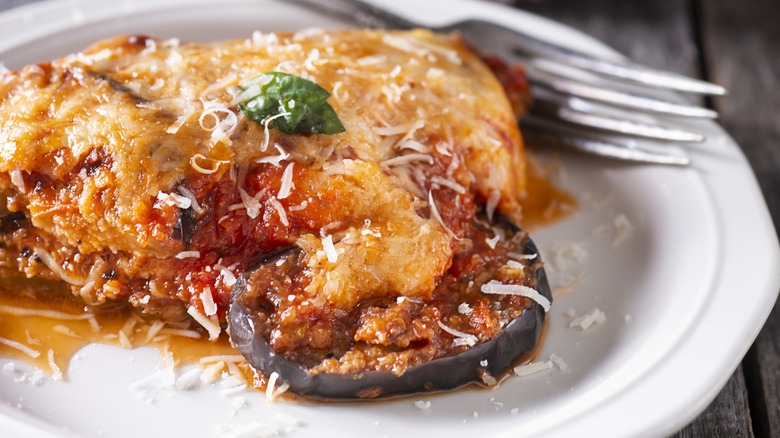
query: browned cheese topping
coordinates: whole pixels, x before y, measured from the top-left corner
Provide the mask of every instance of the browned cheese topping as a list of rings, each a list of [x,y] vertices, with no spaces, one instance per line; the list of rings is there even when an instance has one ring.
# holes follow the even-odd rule
[[[313,31],[255,35],[247,39],[201,45],[139,36],[118,37],[97,43],[81,53],[0,75],[0,209],[1,223],[0,272],[63,281],[90,305],[121,299],[148,313],[172,320],[193,319],[217,337],[235,279],[267,255],[291,246],[297,250],[274,266],[256,273],[281,282],[264,297],[274,324],[270,343],[285,351],[298,351],[301,361],[312,351],[346,351],[351,343],[401,347],[425,341],[431,350],[419,354],[433,357],[452,347],[455,331],[485,339],[530,302],[526,297],[485,297],[479,287],[490,279],[524,283],[522,268],[505,266],[512,236],[475,223],[477,210],[518,222],[525,184],[522,144],[510,102],[491,70],[456,37],[419,30],[410,32],[348,31]],[[239,107],[239,85],[272,70],[311,80],[333,94],[328,100],[346,129],[342,134],[286,134],[245,118]],[[327,365],[336,368],[356,363],[347,359]],[[371,363],[376,368],[394,368],[394,364]],[[361,361],[378,361],[380,357],[367,354]],[[436,301],[438,307],[417,306]],[[466,348],[469,340],[454,344]]]

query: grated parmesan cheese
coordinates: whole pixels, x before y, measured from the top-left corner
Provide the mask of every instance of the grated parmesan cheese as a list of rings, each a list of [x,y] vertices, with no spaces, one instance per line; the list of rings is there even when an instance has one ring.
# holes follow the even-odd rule
[[[9,172],[11,181],[17,188],[23,194],[27,192],[25,182],[22,175],[21,170],[17,167]]]
[[[229,161],[217,160],[205,157],[205,156],[199,153],[190,158],[190,164],[193,169],[200,173],[205,174],[212,174],[218,171],[221,164],[229,163]],[[212,168],[208,169],[198,164],[197,160],[208,160],[215,164]]]
[[[35,255],[37,255],[43,263],[49,269],[63,280],[73,285],[80,286],[86,285],[87,281],[86,279],[77,277],[67,273],[64,269],[54,258],[49,252],[42,248],[35,247],[33,251]]]
[[[410,149],[422,154],[427,154],[430,152],[430,148],[426,145],[419,142],[415,140],[403,140],[396,144],[397,149]]]
[[[175,69],[180,64],[184,62],[184,58],[179,51],[175,50],[171,50],[168,57],[165,59],[165,63]]]
[[[238,363],[242,362],[246,359],[241,355],[235,354],[237,355],[219,355],[205,356],[200,358],[199,363],[202,364],[219,362],[230,363]]]
[[[290,194],[292,188],[294,188],[294,184],[292,180],[293,172],[294,162],[290,162],[283,172],[282,180],[280,188],[276,198],[279,199],[283,199],[287,198]]]
[[[279,374],[276,372],[272,372],[269,378],[266,389],[266,399],[269,401],[274,401],[278,396],[287,391],[289,384],[285,382],[277,388],[276,383],[279,378]]]
[[[120,344],[121,347],[127,349],[132,349],[133,347],[132,343],[129,338],[127,334],[124,330],[119,330],[118,333],[118,337]]]
[[[436,185],[443,186],[449,188],[457,193],[461,194],[465,194],[467,191],[465,187],[452,180],[443,178],[438,176],[431,177],[431,182]]]
[[[297,211],[303,210],[308,206],[308,202],[309,201],[305,200],[300,204],[295,206],[292,206],[288,207],[288,211],[294,212]]]
[[[495,235],[492,239],[485,238],[485,241],[487,244],[491,249],[495,249],[496,246],[501,237],[500,235]]]
[[[370,235],[381,239],[382,235],[380,232],[371,230],[369,229],[364,229],[362,230],[361,231],[361,235],[365,236],[366,235]]]
[[[429,68],[426,75],[427,79],[438,79],[444,76],[444,72],[442,69],[436,68]]]
[[[605,314],[598,308],[594,308],[589,312],[584,315],[576,317],[570,322],[569,327],[572,328],[579,328],[584,331],[587,330],[594,325],[603,324],[606,320]]]
[[[524,268],[524,266],[520,263],[514,260],[508,260],[506,264],[509,268],[523,270]]]
[[[334,84],[333,88],[332,93],[335,98],[340,101],[344,100],[348,95],[348,93],[342,94],[340,89],[344,86],[342,81],[336,81]]]
[[[451,149],[451,143],[440,142],[436,144],[435,148],[438,153],[445,156],[452,156]]]
[[[78,339],[81,339],[82,337],[78,335],[75,331],[68,327],[63,325],[57,325],[53,327],[52,326],[52,330],[58,333],[71,337]]]
[[[501,196],[501,192],[498,190],[492,190],[486,203],[486,214],[489,221],[492,222],[493,220],[493,216],[500,200]]]
[[[547,370],[552,369],[553,365],[552,361],[543,361],[539,362],[534,362],[519,366],[513,369],[514,373],[519,376],[525,376],[541,372]]]
[[[233,273],[230,269],[220,265],[216,265],[214,270],[219,270],[223,282],[226,286],[231,287],[234,285],[237,280]]]
[[[390,167],[407,164],[412,162],[419,161],[426,161],[429,165],[434,163],[433,157],[427,154],[407,154],[403,155],[382,161],[381,164],[385,166]]]
[[[333,243],[331,235],[327,235],[321,239],[322,245],[327,258],[330,263],[336,263],[338,259],[338,254]]]
[[[524,254],[513,252],[509,252],[508,251],[507,256],[515,260],[532,260],[537,258],[539,254]]]
[[[421,128],[425,125],[425,120],[417,120],[406,123],[398,125],[386,127],[374,127],[373,130],[375,133],[381,136],[390,136],[404,134],[414,133],[417,130]]]
[[[271,46],[279,44],[279,39],[277,35],[273,32],[265,34],[259,31],[253,31],[251,38],[252,44],[258,47],[267,46]]]
[[[558,368],[562,371],[568,370],[568,366],[562,357],[561,357],[556,354],[551,354],[549,358],[550,362],[551,362],[558,366]]]
[[[162,191],[159,191],[156,197],[159,200],[164,204],[170,206],[175,206],[182,209],[187,209],[191,207],[192,201],[188,198],[184,196],[179,195],[175,193],[166,193]]]
[[[283,205],[279,202],[277,198],[272,196],[270,199],[271,204],[277,212],[280,218],[280,220],[284,226],[289,226],[290,224],[285,210]]]
[[[238,125],[238,117],[235,112],[230,109],[223,103],[216,101],[203,101],[204,109],[199,118],[199,126],[206,131],[211,132],[211,142],[214,144],[227,138],[233,133]],[[207,126],[205,121],[210,118],[213,122],[213,125]]]
[[[508,284],[501,283],[495,280],[491,280],[490,282],[482,285],[481,289],[482,293],[493,294],[518,295],[526,297],[531,299],[538,303],[543,308],[545,312],[549,312],[551,305],[551,301],[534,289],[524,285]]]
[[[437,322],[440,328],[446,332],[456,337],[453,343],[454,346],[462,346],[460,345],[474,346],[479,339],[474,335],[462,332],[448,326],[444,324],[439,320]]]
[[[160,330],[159,334],[166,336],[170,335],[195,339],[200,339],[202,335],[198,332],[193,330],[177,329],[168,328],[164,328]]]
[[[257,159],[255,162],[259,164],[264,163],[269,163],[277,167],[281,166],[280,162],[287,159],[291,156],[286,151],[277,144],[275,144],[274,147],[279,153],[279,155],[272,156],[268,156]]]
[[[191,111],[187,111],[186,113],[178,117],[176,121],[169,126],[165,131],[170,134],[174,134],[178,133],[179,129],[184,125],[189,118],[192,113]]]
[[[440,224],[448,234],[449,234],[457,240],[462,240],[455,236],[454,232],[445,224],[439,213],[433,198],[431,190],[428,195],[430,208],[431,208],[431,212],[435,218]]]
[[[270,140],[270,135],[269,124],[274,120],[278,118],[290,115],[290,113],[284,112],[266,118],[263,122],[264,132],[264,136],[263,141],[260,148],[261,151],[266,151],[268,147]],[[255,101],[251,101],[251,103]]]
[[[482,372],[480,376],[482,381],[487,385],[490,386],[495,386],[498,382],[496,378],[489,373],[487,372]]]
[[[216,314],[218,309],[214,301],[211,289],[207,286],[203,290],[200,295],[201,302],[203,306],[205,315],[210,317]]]
[[[47,356],[49,365],[52,371],[52,379],[56,381],[63,381],[63,374],[60,368],[56,363],[54,359],[54,350],[49,348]]]
[[[149,328],[147,332],[146,343],[150,342],[160,331],[160,330],[164,328],[165,324],[163,321],[155,320]]]
[[[157,51],[157,44],[155,39],[151,38],[147,38],[145,41],[145,47],[141,52],[142,55],[146,55],[154,52]]]
[[[259,201],[255,198],[249,195],[244,189],[239,187],[238,189],[242,202],[243,206],[246,210],[247,215],[252,219],[257,218],[260,213],[262,206]]]
[[[181,185],[178,189],[181,194],[189,199],[191,203],[191,207],[194,212],[199,215],[205,213],[205,209],[199,205],[195,196],[193,192],[186,188]]]
[[[418,409],[425,410],[429,409],[431,406],[431,401],[418,400],[413,403]]]
[[[462,64],[462,60],[456,51],[435,46],[414,38],[397,35],[385,34],[382,39],[383,43],[405,52],[413,54],[419,57],[423,57],[429,60],[429,62],[436,62],[435,54],[443,55],[449,62],[458,65]]]
[[[220,361],[207,366],[203,370],[200,377],[204,383],[213,383],[220,374],[226,363]]]
[[[202,370],[196,368],[188,371],[183,374],[176,379],[173,385],[177,390],[189,390],[194,388],[199,382],[201,379]]]
[[[218,338],[221,332],[221,328],[218,321],[215,317],[207,317],[196,308],[192,306],[187,308],[187,313],[197,322],[206,329],[209,335],[209,339],[213,340]]]
[[[78,320],[94,318],[94,314],[71,314],[52,310],[38,309],[31,309],[5,305],[0,305],[0,314],[8,314],[16,316],[38,316],[51,319],[70,320]]]
[[[384,55],[370,55],[357,58],[356,63],[361,66],[366,66],[381,63],[385,61],[387,57]]]
[[[218,81],[210,85],[201,92],[201,96],[209,96],[212,92],[224,89],[226,88],[238,79],[237,75],[233,71],[231,73],[223,77]]]
[[[221,395],[227,397],[235,395],[240,393],[247,389],[247,385],[234,374],[228,377],[221,380],[220,385],[223,388],[219,391]]]
[[[6,338],[0,337],[0,343],[20,351],[25,354],[32,358],[36,358],[40,356],[40,352],[33,349],[23,344]]]

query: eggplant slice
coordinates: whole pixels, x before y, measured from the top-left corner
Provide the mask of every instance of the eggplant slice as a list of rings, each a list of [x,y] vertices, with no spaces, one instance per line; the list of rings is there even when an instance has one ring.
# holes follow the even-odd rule
[[[255,369],[269,376],[274,372],[289,385],[289,389],[296,394],[318,399],[363,399],[453,389],[472,383],[483,383],[486,373],[495,377],[502,374],[522,357],[536,347],[545,317],[545,312],[541,305],[528,299],[530,306],[523,308],[520,315],[502,325],[496,336],[459,351],[408,367],[400,374],[388,371],[364,370],[358,372],[338,373],[316,370],[317,360],[304,355],[294,356],[275,352],[269,341],[269,330],[263,329],[264,321],[257,315],[274,307],[273,303],[257,297],[257,292],[248,295],[250,283],[257,280],[250,270],[238,278],[232,291],[228,317],[229,331],[234,345]],[[527,234],[504,220],[501,228],[513,238],[514,247],[509,249],[510,256],[526,261],[524,268],[526,278],[532,278],[532,287],[551,301],[550,288],[536,247]],[[271,256],[262,261],[256,269],[289,263],[294,265],[301,252],[291,249]],[[276,288],[280,283],[266,282],[254,288]],[[345,341],[348,345],[351,341],[351,333],[347,327],[343,329]],[[342,355],[344,347],[330,352],[327,357]],[[495,230],[500,220],[489,229]],[[528,257],[518,257],[518,252]]]

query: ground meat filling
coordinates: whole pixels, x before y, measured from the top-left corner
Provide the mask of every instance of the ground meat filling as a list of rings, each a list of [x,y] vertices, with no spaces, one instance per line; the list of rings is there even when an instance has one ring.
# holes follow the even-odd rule
[[[429,299],[389,295],[364,299],[353,308],[345,310],[307,297],[306,288],[308,280],[301,250],[292,248],[266,260],[245,276],[246,288],[239,300],[252,313],[255,333],[265,338],[274,353],[300,364],[312,374],[323,373],[346,374],[373,371],[389,372],[400,375],[410,368],[438,358],[463,352],[477,344],[496,338],[502,329],[532,304],[530,299],[522,296],[486,294],[480,288],[489,281],[537,287],[536,271],[541,263],[538,259],[521,256],[528,235],[500,222],[490,224],[478,215],[472,223],[467,236],[460,241],[450,268],[439,278]]]

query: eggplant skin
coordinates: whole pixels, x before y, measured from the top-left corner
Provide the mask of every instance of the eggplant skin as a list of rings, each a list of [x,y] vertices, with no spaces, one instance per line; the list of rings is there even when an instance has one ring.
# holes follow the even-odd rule
[[[255,334],[251,311],[240,302],[240,296],[247,290],[246,275],[241,275],[233,288],[228,317],[229,330],[233,344],[256,370],[268,375],[276,372],[282,380],[287,382],[292,392],[309,398],[334,400],[367,399],[432,391],[450,390],[472,383],[480,383],[485,372],[493,376],[501,375],[519,359],[536,347],[546,315],[542,307],[536,301],[518,317],[508,323],[494,339],[480,343],[460,353],[435,359],[408,369],[401,375],[379,371],[370,371],[352,374],[336,374],[326,373],[310,374],[299,364],[273,352],[265,338]],[[537,290],[552,301],[550,287],[543,267],[536,268]],[[529,237],[522,248],[525,254],[540,254]]]

